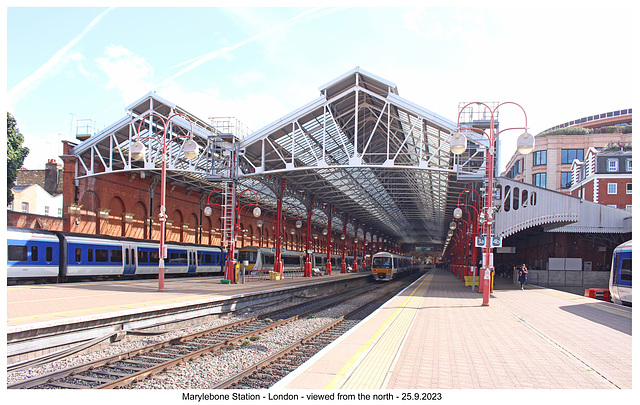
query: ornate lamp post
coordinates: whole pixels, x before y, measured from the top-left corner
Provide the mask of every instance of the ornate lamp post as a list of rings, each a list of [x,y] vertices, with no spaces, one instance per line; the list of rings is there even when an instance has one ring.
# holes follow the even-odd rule
[[[493,268],[493,255],[491,241],[494,210],[493,200],[494,163],[495,145],[495,141],[502,132],[509,130],[524,129],[524,133],[520,135],[517,141],[517,147],[519,152],[524,155],[532,152],[534,148],[534,137],[527,132],[527,120],[526,113],[522,107],[517,103],[511,102],[500,103],[492,109],[487,104],[479,102],[473,102],[465,105],[459,112],[457,122],[458,131],[451,137],[450,146],[451,152],[458,155],[465,152],[467,145],[467,139],[463,132],[474,131],[483,134],[488,138],[489,142],[486,171],[487,181],[487,185],[483,210],[486,220],[484,231],[486,243],[482,251],[483,263],[482,281],[483,285],[483,306],[488,306],[489,302],[490,284],[491,272]],[[491,114],[488,135],[483,129],[472,127],[461,128],[460,123],[460,117],[463,111],[471,104],[483,105]],[[507,128],[496,133],[495,126],[495,118],[497,110],[502,106],[508,104],[516,105],[523,111],[525,122],[523,127],[519,127]]]
[[[173,114],[166,119],[156,114],[151,113],[142,117],[138,125],[138,140],[132,143],[130,147],[130,154],[132,159],[137,160],[144,160],[146,147],[140,140],[148,139],[150,145],[152,141],[158,142],[161,150],[162,165],[161,166],[161,201],[159,219],[161,226],[159,253],[159,284],[158,291],[164,291],[165,259],[167,255],[165,243],[165,224],[167,220],[166,207],[166,164],[168,147],[170,143],[179,139],[189,138],[183,144],[182,151],[186,159],[192,160],[198,157],[199,153],[199,148],[197,143],[193,139],[193,125],[186,115],[182,114]],[[188,134],[183,136],[174,136],[170,133],[167,137],[170,121],[177,116],[183,117],[190,125],[190,129]],[[162,124],[157,127],[163,126],[163,132],[160,138],[153,131],[153,124],[151,124],[149,130],[150,136],[144,137],[140,136],[140,125],[144,122],[144,118],[156,116]]]

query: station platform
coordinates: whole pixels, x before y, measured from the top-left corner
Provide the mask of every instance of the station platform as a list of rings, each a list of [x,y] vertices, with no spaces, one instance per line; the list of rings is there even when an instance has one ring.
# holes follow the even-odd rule
[[[482,306],[482,296],[446,270],[436,269],[422,277],[332,344],[326,347],[294,372],[278,383],[273,389],[347,389],[364,390],[411,389],[630,389],[632,384],[632,315],[631,308],[551,289],[529,286],[522,290],[506,279],[497,279],[488,306]]]
[[[334,273],[332,275],[308,278],[301,277],[287,278],[280,280],[248,280],[243,284],[221,284],[222,276],[210,277],[165,278],[164,291],[158,292],[158,279],[123,280],[34,285],[8,286],[6,290],[7,300],[7,330],[11,330],[50,326],[54,324],[76,322],[104,317],[135,313],[219,301],[267,292],[293,288],[306,284],[326,283],[341,279],[371,276],[371,272],[351,273]]]

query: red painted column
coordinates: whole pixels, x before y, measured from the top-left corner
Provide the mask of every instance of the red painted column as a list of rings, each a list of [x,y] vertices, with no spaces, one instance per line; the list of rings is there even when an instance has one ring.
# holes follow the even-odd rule
[[[358,223],[356,220],[355,224],[354,241],[354,260],[353,269],[354,273],[358,273],[358,267],[357,263],[358,257],[358,236],[357,231],[358,227]]]
[[[348,218],[348,216],[346,216],[344,221],[343,228],[343,232],[344,238],[342,241],[342,258],[341,269],[341,273],[347,273],[346,266],[346,225]]]
[[[329,211],[327,228],[328,232],[326,236],[327,238],[326,244],[327,242],[326,270],[328,275],[331,275],[332,266],[331,263],[331,225],[332,221],[331,221],[333,214],[333,207],[329,207]]]
[[[281,250],[282,246],[281,242],[282,232],[282,200],[286,186],[286,179],[283,179],[282,182],[281,192],[278,197],[277,204],[276,222],[275,241],[275,249],[274,272],[280,273],[282,275],[283,271],[283,267],[281,255]]]
[[[305,244],[306,248],[306,254],[305,252],[306,257],[304,267],[304,277],[312,277],[311,248],[311,237],[312,239],[311,230],[312,211],[315,198],[315,196],[312,196],[311,203],[310,207],[307,212],[306,242]]]

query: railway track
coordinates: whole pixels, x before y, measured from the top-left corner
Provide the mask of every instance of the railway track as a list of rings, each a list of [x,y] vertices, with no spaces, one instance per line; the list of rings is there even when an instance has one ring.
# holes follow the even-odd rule
[[[341,336],[394,295],[400,288],[389,292],[361,306],[286,347],[262,361],[231,377],[212,386],[211,389],[264,389],[269,388],[293,371],[318,352]]]
[[[374,285],[359,289],[348,295],[342,293],[296,305],[280,310],[165,341],[99,360],[32,378],[8,385],[10,389],[30,388],[45,389],[84,389],[88,388],[103,389],[123,387],[133,387],[134,383],[171,369],[207,354],[217,355],[231,348],[239,348],[269,331],[299,320],[303,320],[324,309],[335,307],[336,305],[374,290],[382,293],[387,286]],[[228,386],[234,388],[259,388],[255,380],[271,381],[269,386],[279,380],[277,372],[286,374],[345,332],[380,305],[380,300],[384,300],[397,292],[399,287],[364,306],[368,311],[362,307],[332,322],[328,325],[284,348],[271,358],[250,367],[241,378],[231,381]],[[239,382],[243,378],[247,378],[248,383]]]
[[[347,296],[343,293],[333,295],[258,316],[253,317],[155,344],[88,363],[68,368],[8,385],[7,388],[69,389],[90,388],[113,388],[123,386],[161,372],[208,353],[216,353],[240,342],[254,338],[267,331],[294,321],[309,314],[334,305],[338,302],[364,294],[376,288],[374,285],[359,289]]]

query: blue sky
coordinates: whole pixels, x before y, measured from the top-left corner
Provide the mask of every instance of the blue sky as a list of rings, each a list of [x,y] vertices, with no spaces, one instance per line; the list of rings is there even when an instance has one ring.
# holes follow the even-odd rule
[[[6,50],[7,110],[13,114],[31,152],[24,165],[30,169],[43,169],[46,159],[58,157],[60,140],[75,136],[77,119],[90,119],[99,130],[125,116],[125,107],[151,90],[204,119],[215,116],[234,116],[254,131],[316,98],[320,86],[357,66],[396,84],[402,97],[455,121],[459,101],[514,101],[524,106],[531,133],[587,115],[632,107],[632,15],[631,8],[619,8],[627,2],[590,3],[577,7],[556,7],[563,1],[535,3],[542,6],[507,8],[500,2],[483,2],[497,7],[468,7],[479,2],[433,2],[437,4],[455,4],[462,7],[392,7],[316,8],[314,3],[296,2],[310,7],[174,8],[126,7],[137,2],[112,2],[122,8],[79,7],[16,7],[33,3],[10,1],[6,10],[7,32]],[[501,128],[523,125],[521,110],[505,108],[500,110]],[[503,166],[512,154],[519,130],[504,136]],[[377,5],[412,5],[417,3],[401,1]],[[339,6],[346,2],[321,2]]]

